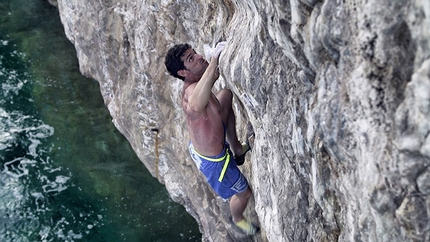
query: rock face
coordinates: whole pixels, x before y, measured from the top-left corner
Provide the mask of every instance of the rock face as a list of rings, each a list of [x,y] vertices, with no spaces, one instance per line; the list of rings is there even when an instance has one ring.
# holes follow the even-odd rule
[[[222,0],[218,1],[188,0],[122,0],[102,1],[56,0],[66,34],[76,47],[82,73],[99,81],[102,94],[116,126],[127,138],[142,161],[152,174],[165,184],[172,198],[186,207],[199,223],[204,241],[430,241],[430,42],[430,1],[410,0]],[[187,153],[188,138],[182,110],[179,103],[182,83],[166,74],[163,60],[168,47],[181,42],[189,42],[198,52],[203,53],[203,44],[214,44],[220,40],[227,40],[227,46],[220,58],[222,76],[215,88],[228,87],[235,93],[235,107],[240,137],[244,140],[248,125],[255,131],[254,148],[242,169],[252,185],[254,197],[246,214],[260,224],[263,231],[257,236],[248,239],[236,231],[229,222],[228,203],[218,198],[206,184]]]

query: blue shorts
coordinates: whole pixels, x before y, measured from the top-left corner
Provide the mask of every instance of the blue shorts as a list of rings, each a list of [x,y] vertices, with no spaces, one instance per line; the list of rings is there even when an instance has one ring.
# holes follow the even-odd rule
[[[225,199],[227,199],[234,195],[245,191],[248,187],[248,183],[246,179],[243,175],[238,168],[231,152],[227,143],[226,144],[223,151],[219,155],[213,156],[204,156],[198,153],[194,148],[191,142],[189,144],[189,151],[192,158],[201,172],[204,174],[208,182],[218,195]]]

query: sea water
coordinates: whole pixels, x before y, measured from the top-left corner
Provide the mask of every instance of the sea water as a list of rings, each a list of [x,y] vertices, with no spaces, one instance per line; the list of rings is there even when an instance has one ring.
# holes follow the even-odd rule
[[[153,178],[138,159],[123,136],[116,130],[100,95],[98,83],[80,75],[74,48],[64,35],[57,9],[43,0],[0,0],[0,211],[0,241],[201,241],[201,236],[196,223],[184,208],[170,199],[164,187]]]

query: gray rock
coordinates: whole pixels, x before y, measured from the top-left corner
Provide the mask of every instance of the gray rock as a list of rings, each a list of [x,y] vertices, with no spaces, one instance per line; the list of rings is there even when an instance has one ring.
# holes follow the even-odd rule
[[[125,136],[149,171],[165,185],[174,200],[184,205],[199,223],[205,241],[430,241],[429,200],[430,130],[430,6],[429,1],[383,0],[354,1],[350,0],[296,0],[178,1],[132,0],[100,1],[56,0],[66,35],[75,45],[82,73],[99,81],[102,95],[116,126]],[[204,44],[212,44],[225,39],[228,45],[219,59],[223,77],[215,87],[229,87],[235,94],[235,108],[240,138],[245,139],[248,123],[255,132],[254,148],[242,169],[252,185],[254,197],[246,214],[261,225],[263,232],[252,238],[247,238],[233,228],[228,220],[229,212],[227,203],[215,195],[205,182],[186,152],[188,137],[182,111],[179,103],[182,83],[168,75],[163,63],[166,50],[175,43],[188,42],[201,54]]]

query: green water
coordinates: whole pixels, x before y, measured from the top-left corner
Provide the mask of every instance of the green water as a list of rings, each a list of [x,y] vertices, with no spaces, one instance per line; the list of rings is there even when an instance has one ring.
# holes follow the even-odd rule
[[[125,139],[115,128],[99,92],[99,87],[96,81],[83,77],[80,73],[73,45],[66,39],[56,8],[42,0],[0,0],[0,82],[1,86],[0,115],[0,241],[202,241],[197,224],[184,208],[170,199],[164,187],[153,178],[138,159]]]

